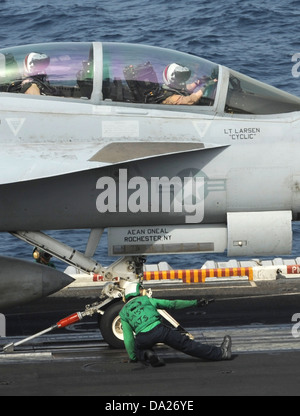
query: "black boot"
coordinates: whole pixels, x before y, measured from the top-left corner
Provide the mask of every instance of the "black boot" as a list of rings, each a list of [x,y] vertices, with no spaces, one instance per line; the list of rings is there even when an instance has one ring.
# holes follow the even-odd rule
[[[230,360],[232,357],[232,350],[231,352],[232,342],[231,337],[227,335],[228,336],[225,336],[221,345],[222,353],[222,360]]]
[[[144,353],[145,361],[146,363],[151,365],[153,367],[157,367],[164,366],[165,364],[164,360],[160,358],[151,350],[146,350]]]

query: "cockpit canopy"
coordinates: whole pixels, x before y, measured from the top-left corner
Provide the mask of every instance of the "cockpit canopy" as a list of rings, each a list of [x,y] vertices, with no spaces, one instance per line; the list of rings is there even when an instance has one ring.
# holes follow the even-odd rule
[[[133,105],[162,105],[161,93],[166,87],[166,68],[173,64],[183,67],[181,88],[188,94],[195,92],[200,88],[204,89],[203,95],[192,111],[202,111],[223,112],[233,114],[270,114],[300,111],[300,99],[294,96],[234,71],[193,55],[167,49],[137,44],[72,42],[68,43],[55,43],[28,45],[8,48],[0,50],[0,92],[19,92],[18,87],[28,75],[25,70],[30,56],[32,66],[36,62],[43,78],[52,86],[48,94],[62,97],[81,98],[89,99],[95,104],[114,102],[127,103]],[[192,91],[188,86],[192,84],[197,87]],[[31,78],[37,75],[32,71]]]
[[[93,87],[93,48],[91,43],[51,43],[47,44],[36,44],[10,48],[0,50],[0,87],[1,91],[18,92],[16,87],[19,82],[28,76],[26,69],[26,59],[33,53],[49,56],[49,63],[42,73],[34,75],[46,75],[47,79],[51,86],[55,88],[55,95],[60,96],[79,98],[84,97],[90,98]]]
[[[162,88],[169,87],[173,88],[173,85],[166,85],[166,80],[164,74],[169,65],[175,64],[189,70],[185,72],[185,77],[180,84],[191,85],[194,81],[198,81],[199,85],[194,91],[202,87],[207,84],[209,80],[218,80],[219,66],[211,62],[195,56],[166,49],[142,45],[135,45],[115,43],[103,43],[103,99],[110,99],[114,101],[123,101],[155,104],[160,102],[159,100]],[[213,106],[215,98],[217,86],[217,81],[210,88],[206,88],[202,98],[199,102],[199,105],[206,106]]]

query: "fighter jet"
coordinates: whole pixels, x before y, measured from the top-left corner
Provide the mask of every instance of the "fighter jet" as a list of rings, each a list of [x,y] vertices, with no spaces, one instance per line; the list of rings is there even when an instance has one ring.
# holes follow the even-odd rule
[[[0,49],[0,232],[8,232],[86,272],[101,274],[108,283],[103,295],[119,298],[126,282],[140,278],[145,255],[157,254],[226,252],[228,256],[284,255],[292,252],[292,221],[300,218],[300,171],[298,157],[300,150],[300,99],[292,95],[230,69],[191,54],[146,45],[97,42],[36,44]],[[44,230],[91,229],[86,252],[81,253],[49,236]],[[2,263],[0,280],[15,286],[12,292],[1,291],[0,307],[19,303],[30,298],[14,297],[14,292],[22,292],[23,276],[13,282],[10,275],[17,267],[12,259]],[[104,229],[108,229],[108,254],[119,257],[110,267],[104,267],[92,258]],[[30,280],[32,266],[22,264],[23,274]],[[51,288],[51,293],[69,283],[65,281]],[[40,290],[36,297],[46,292]]]

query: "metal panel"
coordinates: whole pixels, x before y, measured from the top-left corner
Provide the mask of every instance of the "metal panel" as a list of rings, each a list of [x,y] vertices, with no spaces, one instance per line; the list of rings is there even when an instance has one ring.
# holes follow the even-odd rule
[[[227,213],[228,233],[228,256],[251,256],[259,255],[261,256],[290,254],[292,249],[292,227],[291,225],[292,215],[291,211],[268,211],[264,212],[245,212]]]
[[[147,254],[145,255],[170,254],[180,254],[202,252],[223,252],[226,250],[227,234],[227,230],[225,225],[221,224],[217,225],[171,226],[166,225],[158,226],[113,227],[108,229],[108,254],[111,256]]]

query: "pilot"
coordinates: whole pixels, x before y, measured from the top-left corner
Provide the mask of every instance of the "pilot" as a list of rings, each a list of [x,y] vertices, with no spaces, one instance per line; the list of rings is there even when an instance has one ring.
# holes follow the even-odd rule
[[[163,96],[161,98],[161,104],[190,105],[197,104],[200,100],[203,95],[203,93],[208,84],[202,85],[201,80],[196,80],[189,84],[187,82],[191,75],[191,70],[188,68],[180,65],[176,63],[172,63],[165,68],[163,72],[163,79],[164,83],[162,87],[163,92]],[[215,82],[218,80],[214,80],[211,82]],[[200,89],[196,88],[200,87]]]
[[[25,57],[24,64],[24,76],[19,88],[21,93],[29,94],[34,95],[55,95],[55,88],[51,87],[47,78],[47,76],[45,71],[49,65],[51,59],[47,55],[43,53],[31,52]]]
[[[191,356],[214,361],[227,360],[231,359],[231,337],[226,335],[220,347],[201,343],[191,339],[177,330],[172,329],[164,325],[161,321],[161,316],[156,308],[167,309],[181,309],[196,306],[200,307],[204,306],[208,303],[205,299],[195,300],[165,300],[146,297],[146,292],[139,283],[130,283],[125,289],[124,301],[125,305],[120,312],[120,316],[123,330],[125,346],[131,362],[141,361],[148,365],[155,367],[161,366],[165,364],[163,360],[152,350],[153,346],[157,343],[163,343],[177,350],[185,353]]]

